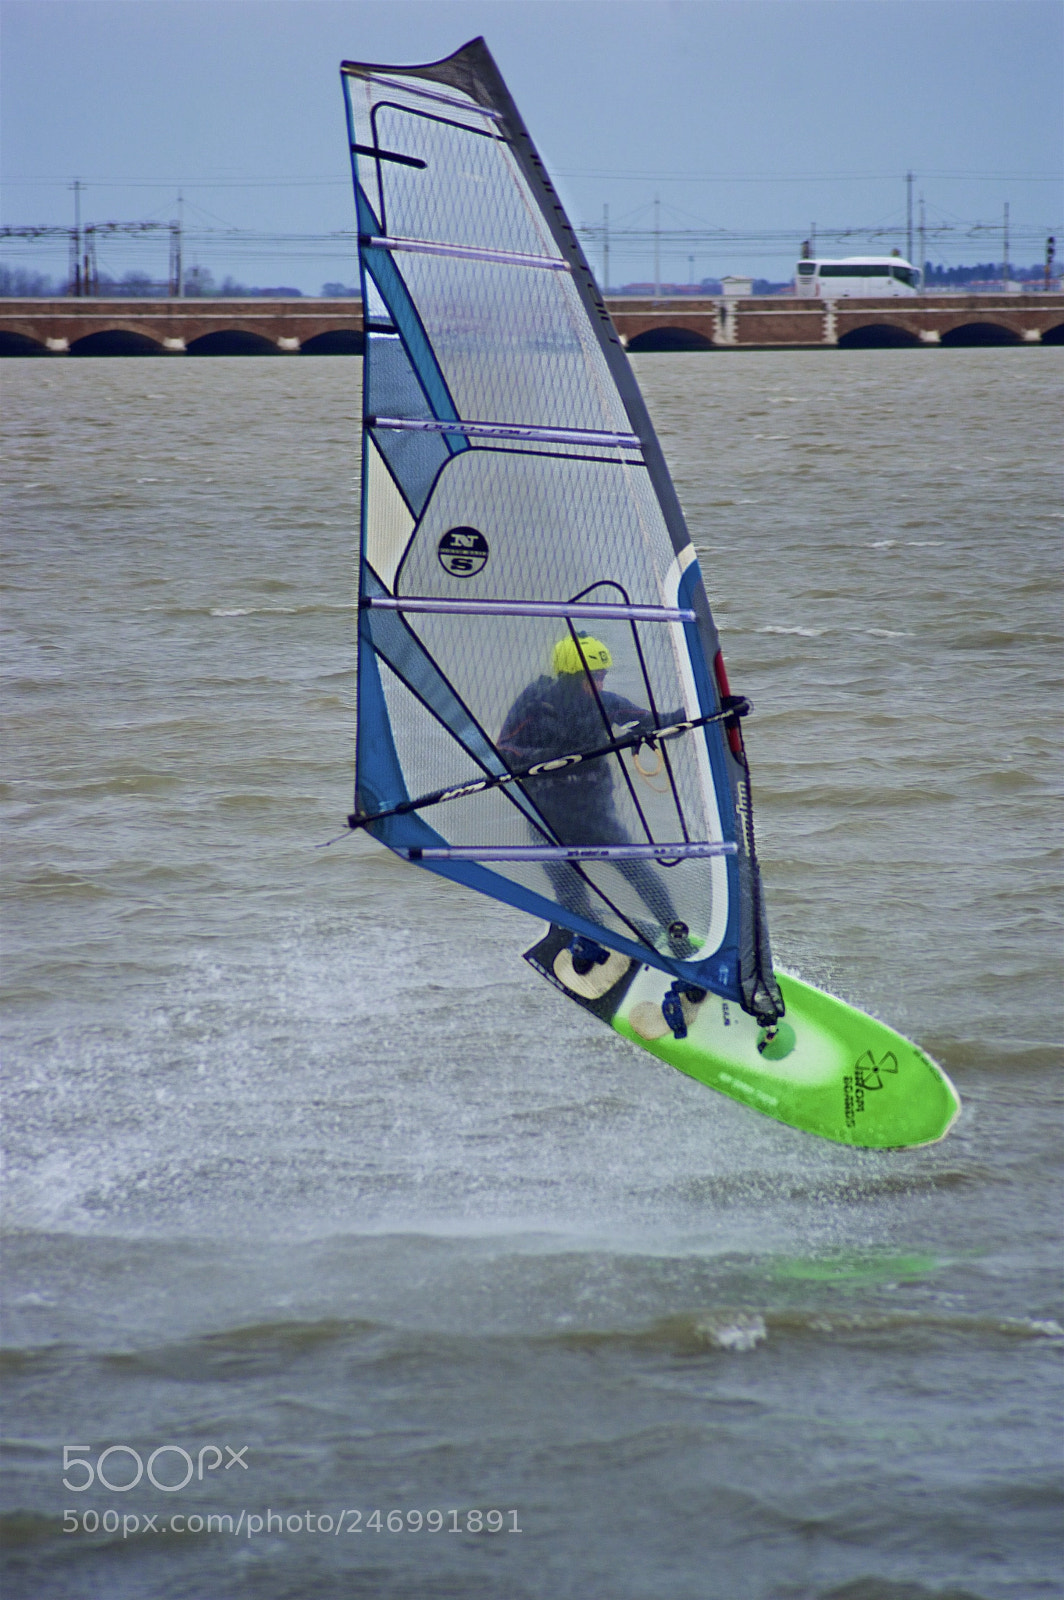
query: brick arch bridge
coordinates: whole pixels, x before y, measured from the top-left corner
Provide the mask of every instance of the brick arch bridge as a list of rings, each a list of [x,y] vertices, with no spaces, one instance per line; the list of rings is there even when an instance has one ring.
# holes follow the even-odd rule
[[[257,298],[117,299],[0,299],[0,342],[12,351],[27,340],[24,353],[81,354],[266,354],[310,352],[359,353],[362,348],[362,304],[357,298],[290,300]]]
[[[989,294],[804,301],[788,296],[699,299],[680,296],[657,299],[612,296],[607,303],[623,341],[633,353],[643,349],[856,347],[862,345],[928,345],[1062,342],[1064,335],[1064,293],[1036,293],[1024,295]]]
[[[711,349],[1064,342],[1064,293],[1034,293],[1021,295],[989,294],[825,301],[778,297],[609,297],[608,305],[621,338],[629,349]],[[307,354],[358,353],[362,348],[362,307],[357,299],[9,299],[0,299],[0,354]]]

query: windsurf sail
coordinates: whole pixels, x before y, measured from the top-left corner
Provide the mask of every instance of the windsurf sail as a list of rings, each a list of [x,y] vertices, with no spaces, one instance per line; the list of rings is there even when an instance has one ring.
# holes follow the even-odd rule
[[[717,635],[684,519],[640,392],[578,241],[487,47],[479,38],[444,61],[413,67],[342,63],[354,174],[365,333],[355,808],[349,820],[410,861],[737,1002],[767,1023],[783,1012],[772,966],[750,816],[748,768],[738,719],[747,706],[729,693]]]

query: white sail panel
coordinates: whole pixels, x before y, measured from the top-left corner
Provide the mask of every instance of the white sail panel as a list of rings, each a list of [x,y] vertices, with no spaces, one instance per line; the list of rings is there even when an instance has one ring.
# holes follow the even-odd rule
[[[563,259],[544,217],[522,178],[496,122],[488,119],[475,126],[479,113],[471,106],[471,117],[457,122],[451,113],[427,106],[402,110],[382,100],[363,127],[365,141],[388,152],[425,161],[424,169],[380,161],[378,214],[383,233]]]
[[[591,328],[570,275],[489,262],[403,254],[400,268],[443,369],[460,415],[484,421],[518,422],[607,432],[630,432],[630,423]],[[483,359],[490,344],[492,360]]]
[[[664,605],[665,580],[674,558],[668,533],[643,468],[612,461],[588,461],[527,451],[475,448],[456,455],[444,464],[421,516],[399,579],[399,592],[457,598],[572,599],[590,584],[609,582],[632,604]],[[483,566],[466,576],[454,576],[440,559],[439,542],[448,529],[466,523],[482,530],[487,546]]]
[[[415,519],[372,439],[367,439],[363,471],[366,479],[365,496],[368,510],[366,524],[365,559],[389,590],[393,587],[396,571],[409,543],[415,527]]]

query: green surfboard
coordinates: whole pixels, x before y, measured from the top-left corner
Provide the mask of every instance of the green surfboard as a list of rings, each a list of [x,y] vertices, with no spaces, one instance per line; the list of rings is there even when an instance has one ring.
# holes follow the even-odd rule
[[[755,1110],[795,1128],[842,1144],[875,1149],[904,1149],[932,1144],[944,1138],[960,1113],[960,1098],[946,1074],[922,1049],[879,1020],[791,975],[776,973],[787,1009],[774,1041],[735,1003],[710,993],[697,1005],[683,1000],[687,1037],[676,1038],[660,1008],[672,980],[659,970],[631,962],[620,972],[613,956],[596,982],[596,968],[582,980],[573,973],[566,931],[556,927],[525,958],[552,983],[631,1041],[685,1074]]]

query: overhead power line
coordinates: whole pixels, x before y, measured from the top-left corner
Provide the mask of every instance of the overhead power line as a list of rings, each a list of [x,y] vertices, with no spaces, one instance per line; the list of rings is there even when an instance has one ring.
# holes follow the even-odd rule
[[[746,183],[898,181],[898,172],[815,171],[785,172],[749,172],[721,170],[559,168],[554,174],[559,177],[608,179],[612,181],[676,181]],[[82,180],[83,187],[137,187],[198,189],[211,188],[257,188],[287,186],[350,186],[350,175],[256,175],[252,177],[101,177]],[[1012,171],[920,171],[921,180],[950,181],[1062,183],[1062,174]],[[69,187],[69,177],[31,177],[5,178],[5,186]]]
[[[0,226],[0,244],[30,250],[62,240],[69,244],[71,293],[98,294],[104,284],[117,282],[114,251],[143,235],[170,234],[169,292],[182,294],[190,260],[200,276],[208,265],[227,274],[269,262],[274,272],[307,271],[314,263],[323,273],[354,282],[358,238],[353,228],[310,233],[243,228],[182,216],[181,220],[110,221],[70,226],[46,224]],[[653,282],[661,282],[663,264],[686,258],[685,282],[695,283],[695,255],[723,260],[744,250],[765,260],[788,262],[787,277],[801,245],[795,228],[731,228],[711,226],[694,217],[680,225],[660,225],[662,209],[682,219],[686,215],[670,207],[655,207],[653,223],[645,215],[649,207],[639,207],[611,226],[607,210],[602,220],[578,225],[576,231],[588,247],[602,256],[604,282],[611,278],[608,262],[626,261],[625,277],[645,276],[646,264],[654,258]],[[942,217],[928,221],[921,209],[921,263],[929,243],[954,260],[990,246],[995,260],[1009,260],[1009,251],[1041,249],[1047,232],[1057,234],[1064,229],[1011,224],[1005,246],[1002,222]],[[819,253],[844,253],[862,242],[872,249],[905,242],[907,221],[889,217],[857,226],[815,226]]]

